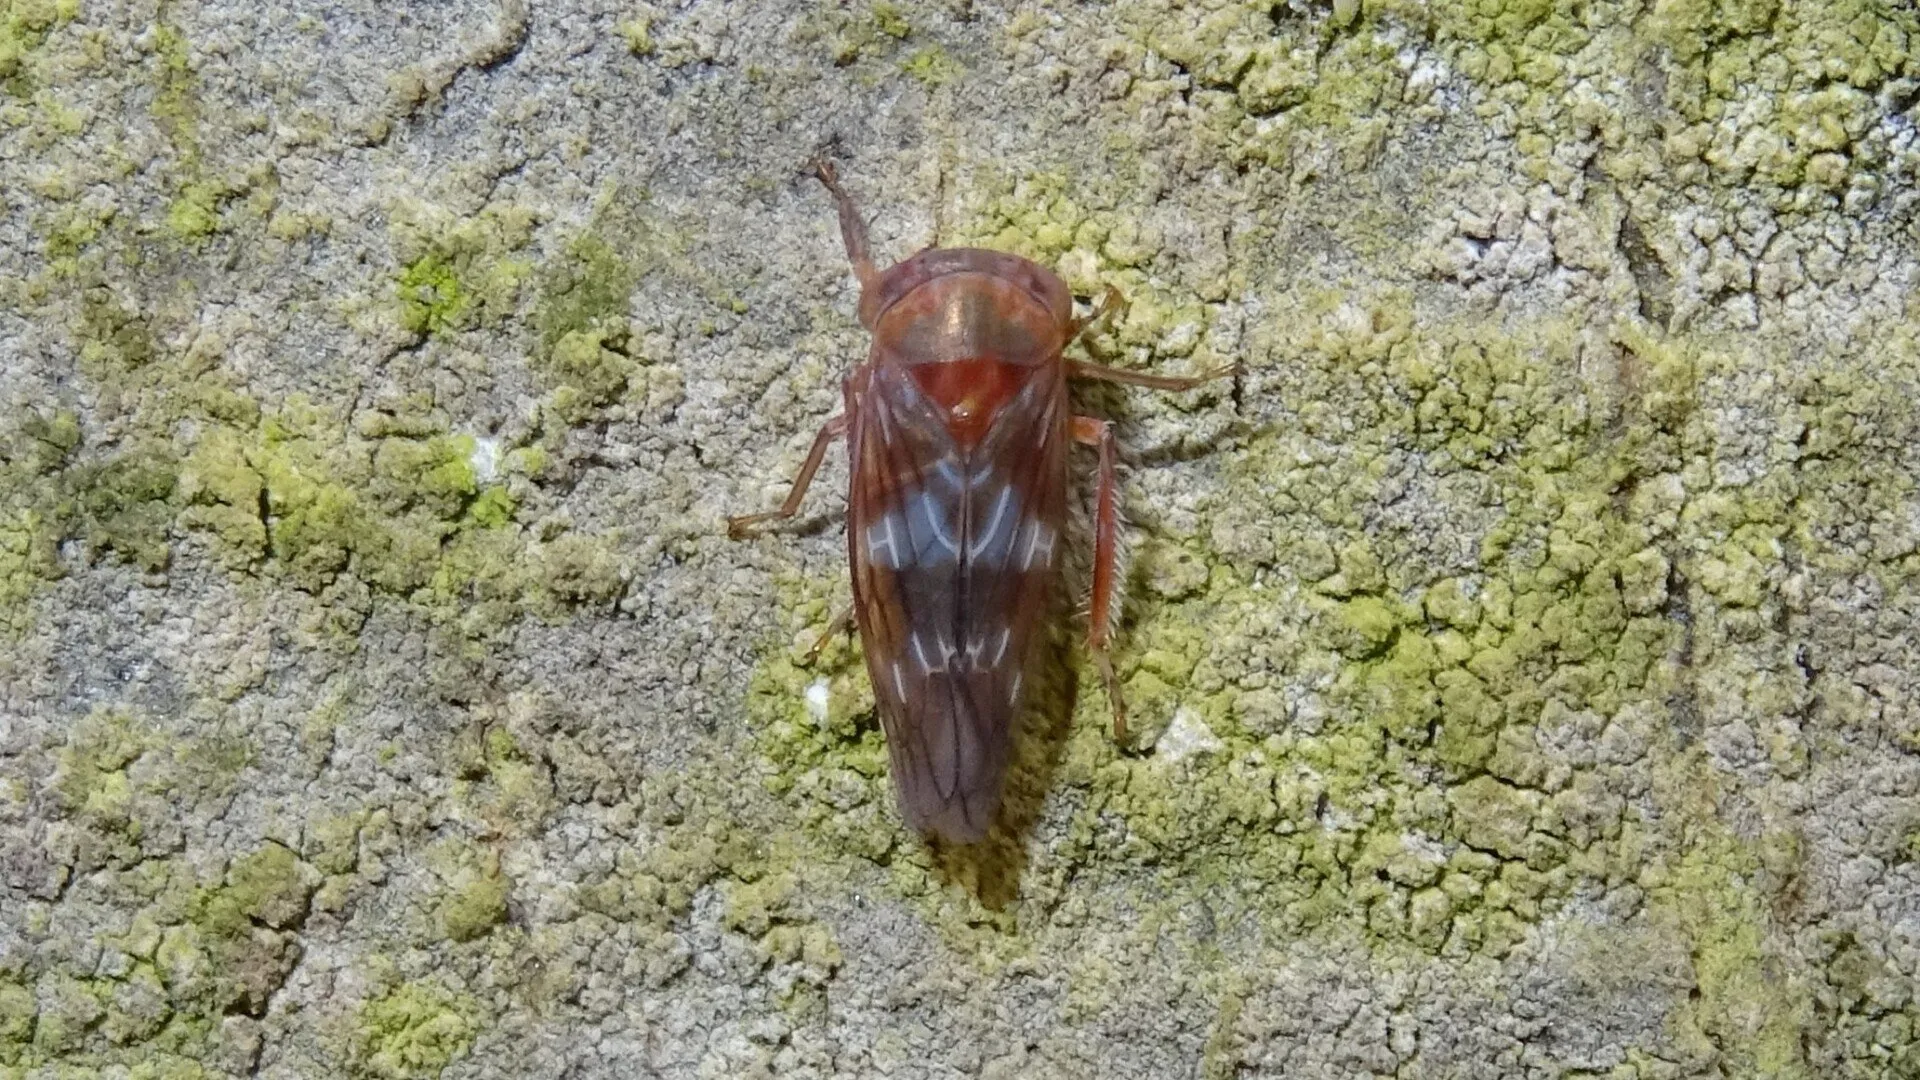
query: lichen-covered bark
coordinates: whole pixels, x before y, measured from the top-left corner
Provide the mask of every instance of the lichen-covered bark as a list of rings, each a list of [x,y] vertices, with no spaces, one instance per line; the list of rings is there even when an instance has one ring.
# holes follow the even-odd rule
[[[1919,16],[1887,0],[1137,0],[398,5],[0,1],[0,1075],[536,1076],[1909,1077],[1920,1075],[1920,491]],[[1109,362],[1177,373],[1239,362],[1234,384],[1172,397],[1095,390],[1082,403],[1124,432],[1134,559],[1119,664],[1140,733],[1119,747],[1070,647],[1022,739],[1006,828],[980,851],[930,851],[899,826],[855,644],[803,654],[846,592],[832,462],[799,527],[729,544],[719,521],[777,498],[862,346],[829,206],[798,166],[831,150],[892,256],[937,239],[1014,249],[1132,303],[1091,347]]]

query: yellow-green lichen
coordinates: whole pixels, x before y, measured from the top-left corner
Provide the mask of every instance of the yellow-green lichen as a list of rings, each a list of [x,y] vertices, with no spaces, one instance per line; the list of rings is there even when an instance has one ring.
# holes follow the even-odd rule
[[[307,903],[318,882],[318,875],[286,846],[270,842],[229,866],[223,887],[205,892],[201,904],[201,925],[215,934],[230,936],[240,934],[250,922],[276,929],[296,928],[307,916]]]
[[[626,391],[629,379],[637,370],[636,362],[627,353],[628,335],[624,326],[612,327],[598,326],[592,329],[569,331],[554,342],[546,367],[561,388],[555,402],[562,414],[577,421],[597,408],[613,402]]]
[[[955,81],[964,74],[964,67],[943,49],[936,45],[917,50],[901,63],[901,71],[931,90]]]
[[[542,266],[539,276],[539,299],[532,321],[543,348],[550,351],[568,333],[623,330],[633,287],[648,263],[647,252],[656,235],[640,212],[645,203],[645,193],[619,191],[602,200],[591,226],[571,241],[561,255]]]
[[[647,57],[653,55],[656,49],[656,44],[652,32],[655,16],[650,10],[632,16],[617,23],[615,29],[625,43],[629,52],[636,57]]]
[[[13,96],[24,97],[30,93],[34,84],[31,63],[33,53],[44,44],[49,34],[78,17],[80,6],[78,0],[10,0],[0,12],[0,86]]]
[[[178,465],[164,450],[127,450],[113,457],[72,470],[68,476],[75,493],[75,534],[85,541],[92,557],[113,555],[152,573],[166,569],[171,558],[170,525],[176,511],[172,501]]]
[[[396,207],[393,216],[396,254],[402,265],[395,279],[401,325],[409,332],[422,335],[442,335],[481,326],[497,325],[516,311],[522,283],[533,273],[532,263],[516,254],[529,244],[536,218],[523,208],[491,206],[471,218],[456,218],[440,207],[408,201]]]
[[[502,873],[496,853],[461,841],[449,841],[436,847],[430,857],[446,884],[437,906],[438,929],[446,939],[457,942],[469,942],[485,936],[506,919],[511,883]]]
[[[0,1063],[102,1068],[137,1064],[176,1071],[207,1055],[222,1015],[259,1016],[290,970],[299,951],[289,934],[303,923],[316,873],[284,847],[269,841],[206,880],[172,852],[180,809],[204,799],[223,800],[251,757],[232,737],[209,732],[183,737],[156,730],[152,721],[128,710],[99,710],[74,722],[52,778],[53,818],[66,824],[75,871],[107,882],[139,906],[129,926],[95,936],[96,946],[110,949],[120,960],[98,975],[83,978],[54,966],[39,974],[35,992],[41,1006],[26,1053],[11,1056],[0,1038]]]
[[[65,451],[35,434],[47,425],[37,420],[22,430],[6,466],[32,481],[14,494],[15,536],[5,548],[8,596],[16,607],[62,570],[56,544],[69,536],[85,539],[95,555],[116,555],[149,570],[165,569],[180,533],[205,541],[235,572],[272,574],[313,592],[327,591],[344,577],[382,594],[446,609],[461,596],[479,601],[466,612],[476,633],[533,609],[555,615],[576,603],[604,602],[623,587],[617,561],[599,539],[567,534],[537,545],[513,527],[518,500],[510,488],[539,467],[538,448],[515,448],[502,463],[472,435],[449,433],[433,410],[400,402],[393,412],[364,413],[351,431],[337,415],[296,396],[264,416],[205,398],[214,413],[193,409],[202,421],[183,458],[136,448],[97,462],[73,455],[78,436],[59,433]],[[109,382],[128,377],[124,351],[116,349],[111,367],[103,355],[98,377]],[[148,365],[163,382],[174,377],[170,356]]]
[[[821,43],[826,46],[827,56],[836,67],[848,67],[865,58],[891,55],[914,31],[904,7],[883,1],[862,9],[846,10],[836,7],[825,7],[811,10],[793,36],[797,44]]]
[[[26,627],[25,605],[45,583],[63,575],[58,546],[65,535],[71,507],[57,480],[82,438],[75,416],[70,413],[41,414],[29,412],[9,436],[0,440],[0,634],[21,633]]]
[[[1695,992],[1667,1020],[1674,1040],[1731,1075],[1789,1078],[1816,1076],[1804,1052],[1812,1028],[1814,1002],[1809,987],[1793,985],[1774,959],[1766,901],[1754,886],[1761,861],[1750,847],[1723,835],[1703,839],[1669,865],[1657,865],[1644,874],[1653,921],[1675,927],[1688,945]]]
[[[193,241],[202,239],[218,231],[221,225],[221,206],[230,193],[221,187],[203,180],[194,180],[184,184],[167,209],[165,219],[167,229],[180,240]]]
[[[377,1080],[429,1080],[467,1051],[478,1031],[479,1011],[476,1002],[468,995],[457,993],[435,981],[422,980],[405,983],[362,1004],[354,1016],[351,1067],[352,1075]]]
[[[38,1008],[33,993],[28,988],[10,981],[0,982],[0,1063],[14,1064],[4,1048],[9,1046],[16,1047],[31,1040]]]
[[[92,833],[109,844],[115,857],[130,861],[144,827],[132,812],[135,790],[126,768],[148,751],[147,741],[127,711],[102,709],[92,713],[75,723],[59,756],[53,786],[62,811],[82,821]]]
[[[191,46],[178,26],[163,21],[154,27],[150,39],[154,65],[154,88],[148,109],[167,141],[168,153],[160,165],[170,194],[156,230],[185,245],[198,246],[217,233],[227,230],[230,211],[241,204],[240,196],[253,192],[256,197],[246,208],[257,218],[270,211],[277,182],[271,167],[257,165],[243,174],[237,170],[230,174],[208,159],[199,78]]]
[[[911,25],[905,14],[898,5],[887,2],[874,3],[870,10],[871,17],[876,28],[880,33],[896,39],[903,39],[911,35]]]

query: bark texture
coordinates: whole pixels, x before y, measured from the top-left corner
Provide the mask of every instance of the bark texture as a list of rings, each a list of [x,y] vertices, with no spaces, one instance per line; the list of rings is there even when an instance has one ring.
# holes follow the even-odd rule
[[[0,1075],[360,1077],[1920,1077],[1920,322],[1920,17],[1892,0],[1220,0],[385,4],[0,0]],[[1121,430],[1133,551],[1118,663],[1139,733],[1123,748],[1074,649],[1022,739],[1006,829],[979,851],[929,851],[899,825],[856,646],[802,654],[847,594],[835,456],[797,528],[730,544],[721,519],[775,502],[864,347],[830,203],[799,167],[825,150],[868,208],[882,259],[940,240],[1010,249],[1057,267],[1082,296],[1117,285],[1131,305],[1091,346],[1106,362],[1177,374],[1238,361],[1237,380],[1178,396],[1099,389],[1080,403]]]

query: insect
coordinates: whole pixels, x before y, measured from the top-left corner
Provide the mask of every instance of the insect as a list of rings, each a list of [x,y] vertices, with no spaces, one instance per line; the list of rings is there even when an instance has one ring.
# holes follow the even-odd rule
[[[1115,439],[1107,421],[1070,413],[1067,378],[1092,378],[1177,392],[1233,372],[1232,367],[1189,378],[1154,376],[1064,358],[1064,350],[1118,302],[1114,290],[1086,317],[1076,317],[1072,293],[1056,274],[1025,258],[986,249],[930,247],[882,271],[873,265],[865,222],[829,162],[812,166],[836,202],[842,240],[861,287],[859,318],[872,335],[870,353],[843,382],[844,410],[821,427],[784,502],[776,510],[729,518],[729,535],[739,539],[757,525],[794,516],[831,442],[846,437],[852,466],[846,525],[854,603],[828,634],[856,615],[903,816],[921,833],[964,844],[982,839],[999,807],[1015,721],[1024,703],[1029,668],[1062,556],[1070,441],[1097,449],[1098,475],[1087,646],[1112,700],[1115,738],[1125,740],[1125,711],[1107,647],[1117,616],[1118,513]]]

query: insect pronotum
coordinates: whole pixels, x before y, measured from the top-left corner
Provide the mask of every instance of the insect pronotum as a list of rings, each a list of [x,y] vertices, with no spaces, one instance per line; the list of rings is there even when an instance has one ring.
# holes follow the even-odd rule
[[[1075,317],[1073,295],[1057,275],[1028,259],[985,249],[930,247],[883,271],[873,264],[865,223],[828,162],[813,167],[836,201],[842,238],[861,288],[859,318],[873,337],[869,355],[843,382],[844,410],[821,427],[785,501],[774,511],[729,518],[729,534],[738,539],[756,524],[793,517],[832,440],[847,437],[851,463],[847,531],[856,617],[903,815],[921,833],[967,844],[982,839],[999,807],[1014,721],[1023,707],[1027,672],[1062,554],[1069,440],[1097,448],[1098,474],[1087,645],[1111,699],[1116,739],[1125,739],[1125,712],[1107,647],[1115,619],[1118,516],[1115,438],[1107,421],[1070,414],[1066,385],[1072,376],[1178,391],[1233,372],[1231,367],[1188,378],[1148,375],[1063,358],[1064,350],[1119,299],[1112,289],[1090,316]]]

